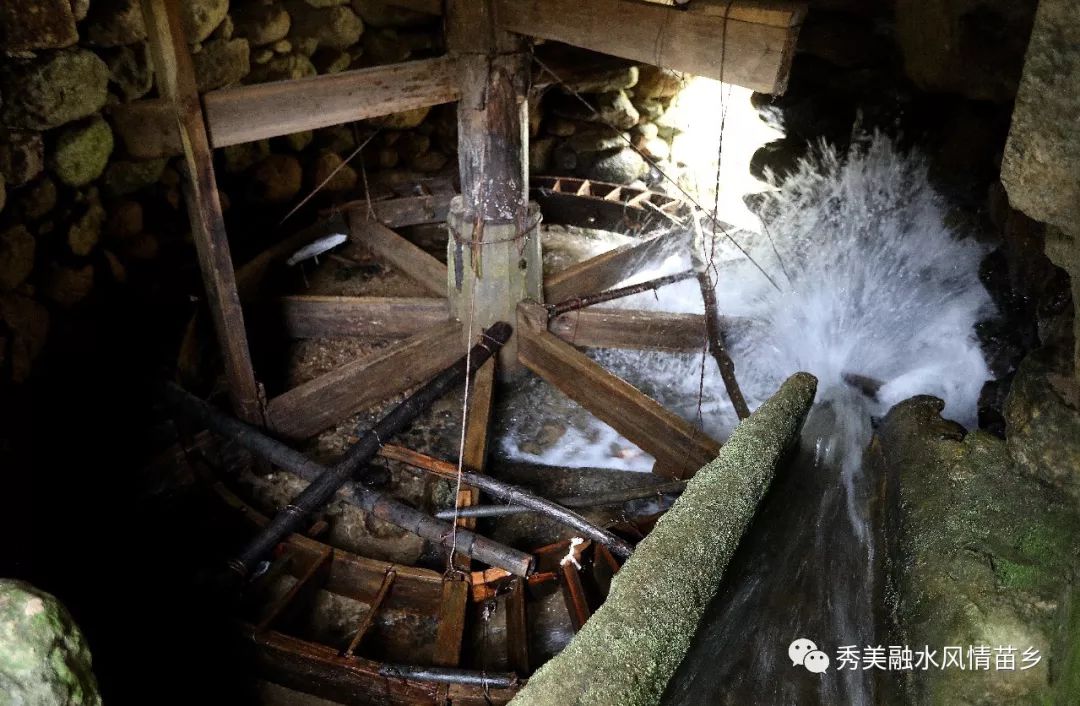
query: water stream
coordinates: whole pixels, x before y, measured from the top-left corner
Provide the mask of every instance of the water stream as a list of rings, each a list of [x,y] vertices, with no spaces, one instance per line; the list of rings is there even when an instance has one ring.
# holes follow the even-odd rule
[[[814,674],[791,664],[787,646],[798,637],[809,638],[834,659],[839,645],[876,646],[884,639],[877,630],[879,595],[873,504],[876,483],[863,472],[861,457],[872,433],[872,419],[913,394],[931,394],[946,400],[945,415],[971,427],[975,422],[979,389],[990,376],[974,334],[974,324],[991,313],[991,303],[976,274],[986,248],[949,230],[946,206],[928,185],[924,160],[899,153],[889,139],[878,136],[861,141],[846,155],[824,146],[766,200],[763,214],[768,233],[735,235],[780,286],[776,288],[723,238],[716,249],[717,297],[722,314],[748,319],[727,336],[743,391],[754,409],[793,371],[808,371],[819,377],[818,399],[804,430],[800,451],[789,468],[783,470],[759,512],[667,695],[668,704],[874,704],[873,683],[861,669]],[[722,439],[736,422],[714,364],[697,356],[604,350],[594,354],[603,364]],[[607,465],[647,471],[651,458],[611,452],[633,446],[600,423],[572,429],[550,449],[531,454],[521,452],[513,432],[503,440],[503,451],[548,463],[568,465]],[[619,302],[620,307],[701,312],[700,293],[691,281]],[[690,263],[687,253],[674,253],[634,280],[683,269]],[[880,383],[876,393],[850,385],[851,374]],[[619,457],[604,464],[603,455]]]

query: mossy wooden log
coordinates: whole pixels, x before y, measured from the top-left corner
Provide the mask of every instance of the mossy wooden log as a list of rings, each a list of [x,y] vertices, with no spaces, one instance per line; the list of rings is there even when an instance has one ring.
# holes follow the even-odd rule
[[[541,668],[511,703],[517,706],[641,706],[657,703],[689,646],[703,612],[716,591],[725,570],[776,470],[796,441],[817,389],[815,377],[799,372],[787,380],[774,395],[739,426],[714,461],[701,469],[688,484],[686,491],[651,532],[613,580],[608,598],[563,652]]]

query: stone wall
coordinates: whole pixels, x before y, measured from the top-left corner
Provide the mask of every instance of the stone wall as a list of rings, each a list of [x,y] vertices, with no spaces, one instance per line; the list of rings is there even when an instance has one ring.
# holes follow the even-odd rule
[[[121,290],[142,297],[141,285],[162,281],[161,270],[190,269],[193,257],[180,188],[181,163],[169,141],[169,117],[144,101],[157,95],[139,0],[5,0],[0,11],[0,191],[0,381],[25,381],[59,317],[80,317],[99,292]],[[450,105],[225,148],[216,152],[218,178],[237,260],[280,236],[276,222],[309,191],[325,181],[315,207],[361,196],[364,176],[376,197],[399,191],[425,178],[452,177],[456,170],[456,116]],[[443,54],[442,19],[366,0],[187,0],[181,4],[199,90],[317,75]],[[573,85],[600,111],[597,117],[568,92],[552,88],[533,98],[531,165],[533,173],[577,174],[607,181],[632,182],[649,176],[646,163],[602,122],[610,122],[654,158],[666,161],[672,128],[663,124],[663,114],[681,83],[673,74],[650,67],[626,66]],[[380,130],[361,155],[326,180],[373,128]],[[288,229],[306,225],[297,217]]]

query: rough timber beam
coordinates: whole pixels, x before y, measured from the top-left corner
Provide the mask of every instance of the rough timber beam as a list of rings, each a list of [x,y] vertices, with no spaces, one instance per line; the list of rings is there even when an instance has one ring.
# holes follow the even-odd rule
[[[360,358],[290,390],[270,400],[267,407],[267,416],[270,427],[282,436],[295,439],[307,438],[338,423],[346,417],[376,403],[420,385],[461,357],[460,346],[446,344],[460,339],[460,323],[447,322],[410,338],[393,348]]]
[[[547,313],[540,304],[521,303],[518,310],[519,360],[528,368],[658,460],[654,471],[679,478],[689,477],[717,456],[720,444],[601,366],[567,343],[547,331]]]
[[[451,57],[440,57],[296,79],[224,88],[206,93],[202,98],[210,144],[216,148],[351,122],[434,105],[456,101],[460,95],[456,63]],[[124,146],[133,156],[144,159],[180,154],[180,140],[166,102],[158,99],[148,99],[114,107],[109,114],[117,124],[139,123],[140,142]]]
[[[529,36],[558,41],[607,54],[712,78],[767,93],[782,93],[785,89],[799,29],[806,11],[801,3],[764,0],[694,0],[687,10],[638,0],[495,0],[496,22],[501,29]]]
[[[393,265],[419,284],[430,293],[439,296],[445,295],[447,286],[447,268],[435,258],[389,228],[376,221],[369,219],[365,213],[354,210],[348,214],[349,223],[352,239],[366,247],[379,258]]]
[[[208,303],[221,351],[232,404],[240,419],[262,426],[263,422],[259,388],[255,380],[231,256],[213,166],[212,155],[199,102],[192,62],[181,26],[177,0],[143,0],[142,5],[160,93],[172,112],[173,125],[177,126],[186,166],[183,184],[186,203]]]

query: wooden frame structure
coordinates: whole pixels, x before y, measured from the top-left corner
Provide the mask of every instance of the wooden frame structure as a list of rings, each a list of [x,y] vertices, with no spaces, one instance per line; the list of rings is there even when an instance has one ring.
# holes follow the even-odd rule
[[[541,180],[531,191],[527,174],[527,111],[532,69],[526,35],[559,41],[621,57],[692,72],[769,92],[783,91],[805,7],[781,0],[695,0],[689,10],[638,0],[448,0],[390,0],[390,4],[444,16],[448,56],[310,78],[197,93],[191,58],[178,15],[178,0],[141,0],[158,80],[159,98],[130,105],[116,120],[156,120],[161,140],[127,146],[136,157],[183,153],[186,203],[232,403],[238,417],[294,440],[312,436],[366,406],[420,384],[454,360],[463,328],[448,304],[456,298],[449,268],[396,233],[396,228],[445,220],[455,209],[448,194],[413,197],[347,208],[349,235],[423,287],[428,298],[287,297],[277,303],[288,335],[407,336],[402,343],[267,399],[252,366],[241,303],[264,272],[313,237],[302,232],[278,244],[241,269],[234,271],[213,166],[212,149],[459,100],[460,216],[472,231],[467,247],[487,258],[503,244],[526,238],[531,192],[547,217],[589,203],[590,224],[603,228],[630,219],[643,223],[657,214],[671,216],[680,204],[653,192],[572,179]],[[688,351],[705,348],[705,324],[702,316],[639,311],[585,310],[548,320],[546,308],[514,298],[515,282],[501,284],[498,306],[480,311],[475,330],[517,306],[517,332],[500,366],[524,365],[657,458],[656,472],[685,479],[716,455],[719,444],[589,358],[573,344]],[[659,239],[648,239],[586,261],[545,280],[534,296],[557,300],[612,287],[664,246]],[[463,462],[472,470],[484,469],[496,367],[489,363],[473,383]],[[446,580],[441,588],[448,614],[461,614],[469,593],[465,580]],[[440,659],[447,667],[458,664],[461,631],[449,624],[439,642],[458,640]],[[468,491],[461,504],[476,503],[475,491]]]

